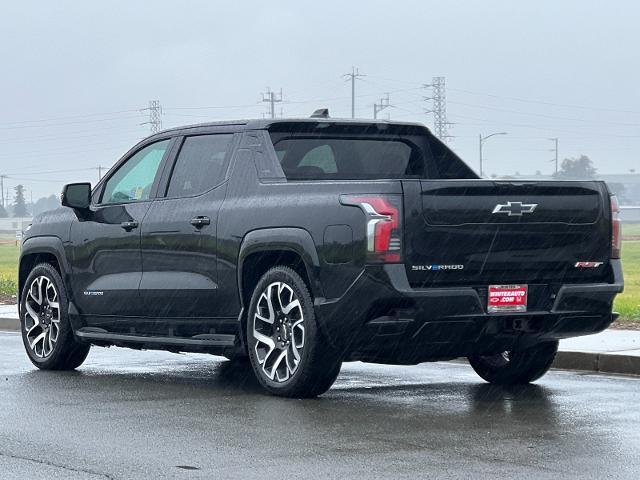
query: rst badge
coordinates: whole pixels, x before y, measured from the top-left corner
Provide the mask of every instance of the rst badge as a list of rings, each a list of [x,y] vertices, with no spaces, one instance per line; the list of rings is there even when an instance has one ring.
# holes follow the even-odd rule
[[[595,268],[599,267],[603,265],[603,262],[593,261],[579,261],[575,263],[574,267],[577,268]]]
[[[505,204],[498,204],[493,208],[492,214],[505,214],[509,216],[521,216],[524,214],[528,214],[533,213],[536,208],[539,204],[527,204],[520,202],[513,202],[509,201]]]

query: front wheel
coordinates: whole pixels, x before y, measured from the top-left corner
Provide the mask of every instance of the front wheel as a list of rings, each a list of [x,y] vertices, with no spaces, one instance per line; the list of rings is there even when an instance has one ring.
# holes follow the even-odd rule
[[[544,343],[520,350],[506,351],[498,354],[485,356],[481,355],[468,357],[469,363],[479,376],[490,383],[503,384],[524,384],[532,382],[541,377],[550,369],[558,349],[558,341]]]
[[[323,393],[330,388],[338,376],[341,366],[341,361],[337,352],[327,344],[317,326],[312,300],[306,284],[296,272],[289,267],[279,266],[271,269],[265,273],[256,286],[251,300],[247,322],[247,333],[249,357],[254,371],[261,385],[272,394],[288,397],[303,398],[314,397]]]
[[[53,266],[47,263],[42,263],[34,267],[27,278],[21,297],[21,330],[24,347],[32,363],[40,369],[51,370],[71,370],[80,366],[86,358],[89,352],[90,346],[78,342],[75,338],[67,315],[68,301],[65,287],[59,274]]]

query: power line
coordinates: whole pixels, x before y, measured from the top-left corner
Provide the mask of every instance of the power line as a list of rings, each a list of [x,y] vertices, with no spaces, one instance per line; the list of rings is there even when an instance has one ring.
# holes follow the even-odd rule
[[[44,119],[24,120],[17,121],[13,122],[4,123],[0,123],[0,126],[22,125],[29,123],[36,123],[49,122],[53,121],[74,119],[79,118],[85,118],[99,116],[104,116],[115,115],[123,113],[130,113],[137,112],[137,109],[128,109],[130,110],[111,111],[113,112],[95,113],[81,114],[65,116],[57,117],[53,117]]]
[[[0,126],[0,130],[11,130],[24,129],[43,128],[58,127],[68,125],[82,124],[91,123],[106,122],[110,121],[127,119],[132,118],[139,118],[137,115],[133,116],[129,115],[129,116],[114,117],[101,119],[72,121],[68,122],[50,124],[40,125],[27,125],[5,126]]]
[[[65,135],[56,134],[36,135],[24,136],[2,139],[1,141],[3,144],[12,143],[12,144],[27,143],[31,144],[37,141],[37,143],[62,140],[96,137],[104,137],[105,134],[114,135],[136,132],[139,125],[137,123],[124,126],[121,125],[108,127],[103,127],[99,130],[95,129],[90,130],[70,131],[64,131]]]
[[[83,171],[93,170],[95,168],[78,168],[74,169],[68,169],[54,170],[34,172],[9,173],[4,176],[15,176],[13,175],[22,176],[43,175],[47,174],[64,173],[69,173]]]
[[[159,100],[151,100],[148,107],[141,109],[140,108],[140,112],[149,111],[149,120],[140,124],[141,125],[149,125],[151,133],[153,134],[157,133],[162,130],[162,107]]]
[[[470,94],[510,100],[527,103],[531,103],[559,107],[581,109],[599,111],[605,111],[623,113],[640,114],[640,111],[618,109],[570,104],[565,104],[525,98],[505,96],[479,92],[462,89],[450,88],[452,90]]]
[[[533,116],[552,119],[575,121],[578,122],[595,123],[600,125],[605,124],[620,126],[637,127],[639,123],[616,122],[612,122],[599,119],[600,120],[592,120],[581,118],[567,117],[527,112],[483,105],[472,104],[455,101],[451,101],[450,103],[476,108],[512,113],[520,115]]]
[[[260,103],[254,103],[252,104],[237,105],[215,106],[203,106],[181,107],[175,107],[165,108],[164,111],[179,110],[196,110],[219,109],[227,109],[246,108],[257,107]]]
[[[640,111],[636,110],[631,110],[602,107],[573,104],[567,104],[536,99],[499,95],[488,93],[450,87],[448,89],[458,92],[467,93],[473,95],[483,96],[520,102],[538,104],[557,107],[580,109],[588,110],[635,114],[640,114]],[[401,83],[412,85],[419,85],[419,82],[391,78],[375,75],[370,75],[373,77],[392,82]]]
[[[352,72],[343,75],[344,78],[351,81],[351,119],[355,118],[355,84],[356,80],[360,78],[365,76],[364,74],[360,74],[358,69],[352,66]]]
[[[269,114],[271,119],[275,118],[275,103],[279,103],[283,101],[282,98],[282,88],[279,93],[272,92],[268,86],[266,92],[262,94],[263,97],[261,102],[265,102],[269,103]]]
[[[559,138],[555,137],[553,138],[549,138],[550,141],[554,142],[554,148],[550,149],[551,152],[554,152],[554,159],[550,161],[555,161],[555,173],[557,176],[558,172],[558,139]]]

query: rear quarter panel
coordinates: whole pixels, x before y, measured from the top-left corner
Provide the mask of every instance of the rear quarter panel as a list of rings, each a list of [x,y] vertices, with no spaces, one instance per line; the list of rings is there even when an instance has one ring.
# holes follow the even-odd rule
[[[315,296],[329,299],[341,296],[362,271],[364,264],[365,242],[365,222],[363,212],[358,208],[340,205],[340,195],[351,193],[401,193],[401,184],[397,181],[357,181],[261,182],[258,178],[251,150],[240,150],[236,157],[226,199],[221,209],[218,227],[218,265],[220,304],[224,310],[221,315],[228,316],[237,315],[241,309],[237,282],[237,269],[241,244],[248,234],[254,231],[287,228],[301,229],[309,233],[317,252],[319,266],[307,265],[313,275],[318,279],[319,291],[313,292]],[[278,249],[278,242],[273,242],[274,249]],[[265,243],[270,242],[266,234]]]

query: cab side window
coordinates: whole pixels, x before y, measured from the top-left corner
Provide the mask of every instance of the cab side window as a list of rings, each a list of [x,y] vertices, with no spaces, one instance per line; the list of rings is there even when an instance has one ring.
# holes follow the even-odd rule
[[[229,159],[228,154],[233,134],[213,134],[188,137],[184,140],[173,169],[167,190],[167,197],[178,197],[199,195],[218,185],[224,181]]]
[[[147,146],[136,153],[120,166],[112,176],[106,181],[101,200],[102,204],[124,203],[148,200],[152,186],[160,165],[171,140],[167,139]]]

